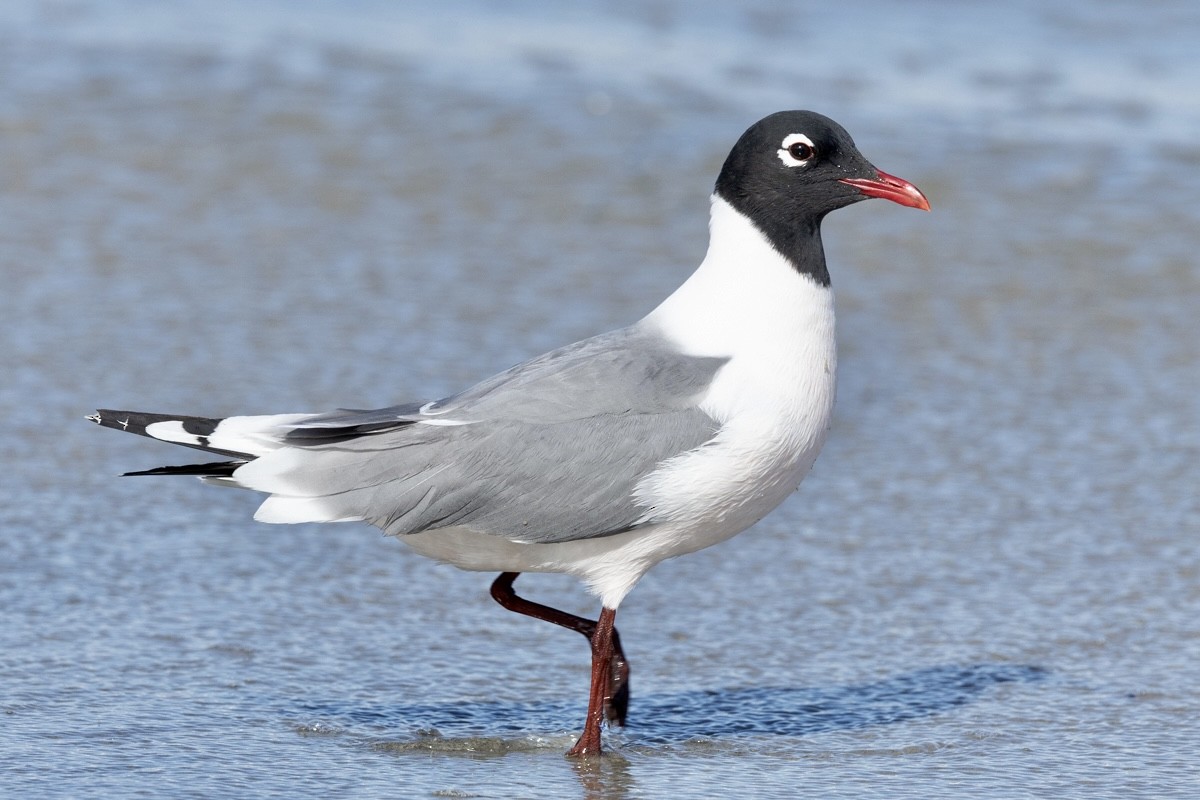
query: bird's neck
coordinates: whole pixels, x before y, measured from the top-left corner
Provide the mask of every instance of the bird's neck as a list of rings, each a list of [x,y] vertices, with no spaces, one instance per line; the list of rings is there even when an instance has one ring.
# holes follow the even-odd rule
[[[782,252],[779,245],[719,195],[713,195],[710,225],[710,245],[705,259],[693,275],[645,319],[690,351],[706,355],[728,355],[738,350],[760,346],[763,341],[789,339],[800,332],[792,328],[806,324],[809,309],[832,309],[823,251],[817,230],[790,242],[792,254]],[[806,268],[797,268],[797,257]]]
[[[821,239],[820,228],[823,215],[815,216],[798,212],[793,214],[781,213],[778,209],[764,206],[764,200],[756,196],[726,195],[719,184],[717,191],[713,196],[713,242],[717,239],[716,223],[720,215],[718,209],[723,204],[746,220],[754,220],[753,225],[767,240],[776,251],[787,259],[797,272],[811,276],[819,285],[830,286],[830,278],[827,268]]]

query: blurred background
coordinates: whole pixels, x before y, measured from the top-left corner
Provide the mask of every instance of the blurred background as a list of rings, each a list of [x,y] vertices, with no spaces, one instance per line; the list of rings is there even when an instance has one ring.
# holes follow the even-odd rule
[[[13,796],[696,797],[1197,797],[1200,640],[1200,267],[1200,55],[1200,13],[1192,2],[830,3],[590,0],[568,4],[508,2],[9,0],[0,9],[0,419],[6,463],[0,521],[0,790]],[[636,320],[683,281],[705,253],[708,194],[728,147],[761,115],[807,107],[841,121],[874,164],[923,188],[934,214],[868,202],[830,216],[824,232],[839,310],[840,384],[834,432],[812,475],[788,503],[742,537],[653,570],[622,607],[620,626],[634,668],[630,727],[610,733],[608,757],[582,766],[562,759],[584,716],[588,652],[578,636],[503,611],[486,597],[490,577],[432,564],[363,525],[266,527],[250,520],[257,498],[184,480],[116,479],[119,472],[172,462],[171,448],[97,429],[82,419],[97,406],[214,415],[368,407],[442,396],[543,350]],[[571,579],[532,575],[521,583],[531,597],[593,616],[597,607]]]

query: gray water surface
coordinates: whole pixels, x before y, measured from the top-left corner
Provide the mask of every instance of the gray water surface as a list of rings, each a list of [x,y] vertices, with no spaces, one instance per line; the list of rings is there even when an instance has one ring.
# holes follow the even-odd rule
[[[1200,180],[1199,16],[1188,2],[1013,4],[986,10],[939,2],[801,8],[782,2],[514,4],[256,3],[15,2],[0,10],[0,426],[6,450],[0,532],[0,794],[16,797],[1115,797],[1200,797],[1200,499]],[[610,733],[600,762],[564,760],[586,708],[587,647],[579,636],[502,611],[486,596],[490,577],[435,565],[363,525],[266,527],[250,520],[257,499],[184,480],[117,479],[119,472],[172,462],[181,452],[85,424],[95,406],[215,415],[374,406],[442,396],[526,357],[640,317],[685,278],[704,253],[708,191],[729,145],[758,116],[787,107],[811,107],[842,121],[876,165],[914,181],[932,198],[933,215],[868,202],[829,217],[825,238],[838,299],[841,364],[836,424],[825,452],[796,496],[742,537],[654,569],[622,605],[619,626],[634,667],[630,727]],[[593,616],[596,604],[569,578],[527,575],[519,586],[533,598]]]

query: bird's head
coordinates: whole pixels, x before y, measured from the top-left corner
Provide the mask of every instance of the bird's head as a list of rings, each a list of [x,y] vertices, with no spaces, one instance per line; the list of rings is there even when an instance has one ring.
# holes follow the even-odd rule
[[[861,155],[848,133],[833,120],[810,111],[786,111],[773,114],[752,125],[734,145],[716,181],[715,195],[745,217],[799,272],[811,275],[819,284],[830,284],[819,233],[821,220],[829,212],[873,196],[911,207],[929,211],[929,202],[915,186],[905,180],[880,171]]]
[[[925,196],[909,182],[880,171],[862,156],[848,133],[833,120],[811,111],[785,111],[770,115],[751,126],[737,141],[726,160],[716,183],[716,193],[762,227],[805,227],[818,224],[827,212],[870,197],[884,198],[903,205],[925,210],[931,208]]]

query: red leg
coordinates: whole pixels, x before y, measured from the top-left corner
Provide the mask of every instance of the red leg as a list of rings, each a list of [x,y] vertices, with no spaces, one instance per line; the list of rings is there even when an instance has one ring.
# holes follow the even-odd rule
[[[520,573],[507,572],[501,574],[491,585],[491,595],[500,605],[509,610],[559,625],[583,634],[592,644],[594,653],[596,634],[599,626],[597,622],[519,597],[513,590],[513,584]],[[611,632],[610,663],[608,671],[609,678],[604,707],[604,716],[609,722],[624,726],[628,708],[630,667],[621,647],[619,634],[614,627]]]
[[[603,608],[591,640],[592,652],[592,675],[588,709],[583,732],[577,742],[568,752],[567,756],[588,756],[601,754],[601,724],[605,716],[612,679],[612,668],[614,657],[614,635],[615,609]]]

